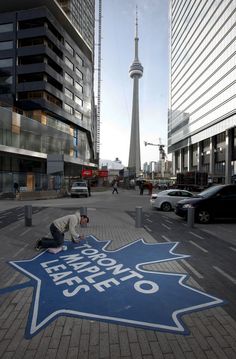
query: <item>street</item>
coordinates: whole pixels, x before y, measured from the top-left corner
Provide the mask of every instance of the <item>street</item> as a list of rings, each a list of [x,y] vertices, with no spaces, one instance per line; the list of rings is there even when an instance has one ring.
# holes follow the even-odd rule
[[[224,358],[232,359],[236,354],[234,342],[236,330],[236,306],[235,293],[236,277],[234,272],[236,248],[234,241],[236,223],[215,223],[207,225],[196,224],[191,228],[173,212],[162,212],[150,208],[149,195],[140,196],[138,191],[119,189],[119,194],[112,194],[112,189],[102,192],[93,192],[90,198],[63,198],[52,200],[19,201],[9,200],[0,201],[0,231],[2,244],[0,258],[0,276],[2,292],[0,299],[1,344],[0,349],[0,356],[4,358],[17,353],[19,358],[48,357],[53,353],[55,358],[72,358],[75,351],[80,358],[161,358],[193,358],[197,359]],[[182,319],[190,335],[178,335],[173,329],[163,330],[147,330],[131,324],[131,326],[114,321],[107,323],[92,317],[66,318],[62,311],[59,317],[51,319],[51,323],[46,320],[43,329],[37,329],[35,339],[31,335],[25,336],[31,320],[29,306],[34,304],[34,297],[27,284],[33,285],[32,281],[25,281],[25,276],[15,270],[6,262],[15,261],[15,266],[30,264],[33,258],[40,258],[34,249],[35,241],[42,236],[48,234],[51,221],[63,215],[72,213],[82,207],[86,207],[90,220],[88,227],[81,229],[84,234],[95,236],[100,241],[109,242],[109,256],[103,264],[120,262],[122,257],[111,258],[112,253],[119,255],[119,248],[129,248],[130,244],[143,238],[148,245],[178,243],[173,252],[181,257],[177,260],[171,260],[171,250],[169,254],[169,259],[152,264],[152,259],[161,255],[160,247],[148,254],[143,253],[138,262],[142,264],[142,259],[149,255],[150,259],[144,267],[145,275],[153,275],[158,272],[160,288],[177,275],[187,275],[186,287],[224,301],[222,306],[198,309],[193,313],[185,313]],[[114,303],[114,311],[123,309],[128,310],[127,299],[112,297],[112,289],[107,282],[101,282],[93,285],[103,293],[100,283],[106,283],[109,307]],[[171,296],[179,298],[179,289],[186,290],[185,285],[173,287],[173,282],[167,289],[168,294],[160,304],[151,306],[151,315],[158,314],[159,308],[165,307],[164,302],[171,303]],[[121,283],[135,274],[129,268],[135,256],[126,257],[126,269],[130,274],[116,279],[114,289],[121,288]],[[48,304],[53,302],[57,296],[48,281],[44,294]],[[32,226],[25,226],[24,207],[32,205]],[[143,228],[136,228],[136,207],[141,207],[143,214]],[[51,262],[58,262],[57,256],[51,255]],[[91,284],[96,273],[87,277]],[[145,282],[154,285],[152,276]],[[7,294],[7,289],[12,286],[15,291]],[[143,292],[148,291],[150,287],[139,287]],[[48,260],[44,260],[40,267],[47,266]],[[154,303],[161,298],[162,290],[157,296]],[[46,307],[42,297],[42,306],[38,313]],[[143,279],[136,282],[136,289],[142,283]],[[53,294],[51,299],[47,297],[47,291]],[[82,297],[82,303],[89,303],[89,298],[86,302]],[[152,286],[153,291],[159,288]],[[51,269],[44,268],[50,273]],[[128,284],[127,291],[131,288]]]

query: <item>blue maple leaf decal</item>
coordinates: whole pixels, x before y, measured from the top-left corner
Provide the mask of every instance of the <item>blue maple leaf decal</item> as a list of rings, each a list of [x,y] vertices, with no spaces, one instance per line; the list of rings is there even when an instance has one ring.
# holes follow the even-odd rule
[[[186,258],[186,255],[177,254],[173,252],[178,243],[146,243],[140,239],[116,250],[107,250],[110,241],[100,241],[90,235],[79,245],[68,242],[68,250],[55,255],[46,251],[29,260],[13,261],[8,263],[31,279],[28,282],[8,288],[1,289],[0,294],[30,286],[34,286],[34,294],[25,334],[26,338],[31,338],[57,317],[62,315],[101,320],[127,325],[132,325],[149,329],[166,331],[184,334],[188,334],[188,330],[182,321],[181,316],[186,313],[223,304],[223,300],[213,297],[186,284],[187,275],[152,271],[143,268],[147,264]]]

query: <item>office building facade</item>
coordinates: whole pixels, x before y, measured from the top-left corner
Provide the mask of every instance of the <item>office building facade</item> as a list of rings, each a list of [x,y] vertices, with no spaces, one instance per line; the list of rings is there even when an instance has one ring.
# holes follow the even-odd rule
[[[67,176],[79,176],[83,168],[97,168],[97,162],[94,145],[96,135],[94,131],[96,120],[96,113],[94,109],[93,79],[94,63],[94,50],[92,41],[90,46],[65,13],[57,2],[53,0],[21,0],[23,1],[11,0],[0,4],[0,107],[1,116],[0,131],[0,168],[2,172],[25,173],[26,179],[35,174],[53,174],[53,166],[49,166],[54,162],[54,171]],[[94,30],[94,12],[90,22],[91,34]]]
[[[234,182],[236,174],[236,69],[235,61],[236,46],[236,2],[228,0],[220,1],[211,0],[193,1],[171,0],[171,35],[170,56],[171,60],[170,77],[170,97],[168,123],[168,152],[173,154],[173,167],[174,173],[190,171],[197,171],[208,172],[209,182],[220,183],[229,183]]]

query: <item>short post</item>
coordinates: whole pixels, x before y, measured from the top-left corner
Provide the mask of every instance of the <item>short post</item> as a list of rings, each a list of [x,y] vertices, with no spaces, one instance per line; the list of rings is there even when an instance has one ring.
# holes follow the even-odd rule
[[[188,227],[192,228],[194,226],[195,216],[195,208],[188,208],[187,217],[187,223]]]
[[[26,205],[25,208],[25,226],[32,226],[32,205]]]
[[[138,206],[137,208],[136,206],[136,217],[135,226],[136,228],[140,228],[143,227],[143,220],[142,207]]]
[[[87,216],[87,207],[80,207],[80,216],[85,215]],[[79,225],[83,228],[87,228],[87,223],[83,224]]]

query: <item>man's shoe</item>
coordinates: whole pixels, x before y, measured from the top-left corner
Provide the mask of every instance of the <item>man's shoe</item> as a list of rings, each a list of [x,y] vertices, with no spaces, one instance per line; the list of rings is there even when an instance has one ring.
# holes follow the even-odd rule
[[[37,251],[39,251],[43,248],[42,247],[40,244],[41,240],[37,240],[35,247],[36,252]]]

